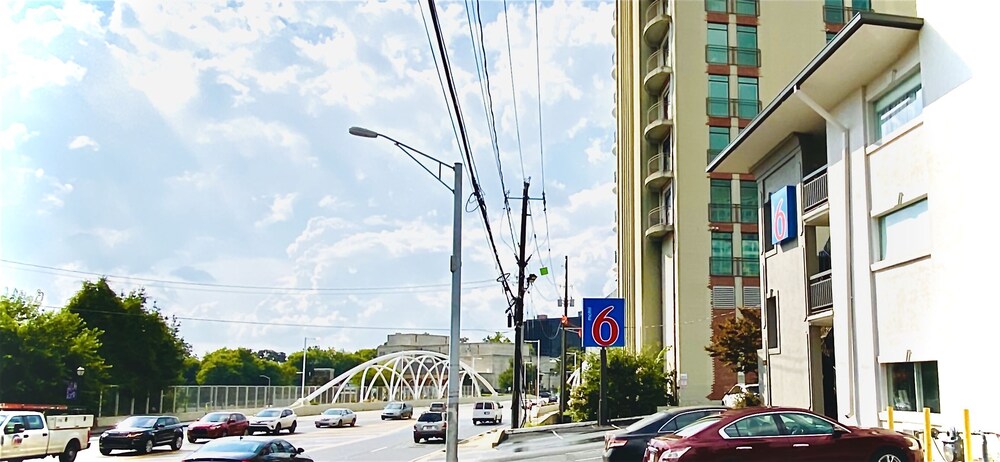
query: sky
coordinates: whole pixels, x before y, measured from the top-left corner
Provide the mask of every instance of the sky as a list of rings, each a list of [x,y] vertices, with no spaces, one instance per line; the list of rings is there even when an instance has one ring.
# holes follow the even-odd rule
[[[376,347],[394,332],[448,334],[453,195],[388,141],[350,136],[347,128],[358,125],[383,133],[450,164],[461,157],[427,34],[431,21],[426,3],[400,1],[244,2],[65,2],[0,3],[0,288],[42,294],[47,309],[62,307],[84,281],[106,275],[113,290],[125,292],[144,287],[158,310],[180,320],[180,333],[198,356],[227,346],[297,352],[307,336],[311,345],[348,350]],[[475,163],[504,272],[516,288],[515,244],[523,179],[530,179],[531,200],[527,248],[529,273],[541,274],[526,299],[526,316],[562,314],[563,258],[568,255],[570,295],[580,308],[582,297],[605,297],[615,289],[615,235],[612,2],[547,1],[536,3],[483,1],[479,4],[499,156],[494,153],[472,37],[479,30],[464,1],[438,2],[437,6]],[[463,214],[462,335],[476,341],[494,331],[507,332],[506,301],[480,212],[469,202]],[[511,223],[505,212],[501,175],[511,198]],[[464,196],[473,189],[466,175]]]

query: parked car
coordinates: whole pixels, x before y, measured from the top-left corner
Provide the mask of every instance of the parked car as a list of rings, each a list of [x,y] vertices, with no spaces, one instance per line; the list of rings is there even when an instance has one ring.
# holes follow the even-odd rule
[[[474,405],[472,420],[474,425],[484,422],[489,422],[493,424],[497,424],[502,423],[503,417],[503,412],[500,410],[504,407],[499,402],[491,401],[478,401]]]
[[[725,406],[731,408],[735,407],[740,397],[747,393],[751,393],[759,396],[759,388],[758,384],[737,384],[723,396],[721,403]]]
[[[432,412],[428,411],[421,414],[418,418],[416,423],[413,428],[413,439],[415,443],[419,443],[424,439],[438,438],[445,439],[447,427],[446,417],[445,413],[439,412]]]
[[[251,435],[256,432],[268,432],[272,434],[278,434],[282,429],[287,429],[289,434],[294,433],[297,426],[297,416],[293,410],[289,408],[268,408],[262,410],[250,419],[250,423],[248,431]]]
[[[315,428],[326,427],[341,427],[345,425],[355,426],[357,419],[357,415],[352,410],[344,408],[333,408],[325,410],[315,421]]]
[[[404,402],[389,402],[382,411],[381,418],[382,420],[391,419],[408,419],[412,418],[413,412],[413,407],[411,404]]]
[[[643,460],[651,461],[704,462],[724,460],[845,462],[843,461],[918,462],[924,459],[918,440],[905,434],[878,428],[858,428],[844,425],[803,409],[774,407],[756,407],[726,411],[719,415],[704,418],[673,434],[650,439]]]
[[[233,435],[248,435],[249,422],[244,414],[237,412],[212,412],[207,414],[197,421],[188,425],[187,430],[187,438],[189,442],[196,443],[199,438],[211,439]]]
[[[656,413],[642,419],[623,429],[605,433],[605,443],[603,457],[604,462],[627,461],[637,461],[641,459],[649,439],[662,435],[671,434],[704,417],[721,413],[727,409],[721,406],[691,406],[672,408],[666,411]]]
[[[304,449],[295,447],[285,439],[257,436],[246,436],[237,438],[233,437],[214,440],[209,442],[183,459],[183,462],[211,462],[228,461],[259,462],[279,460],[285,462],[314,462],[311,458],[304,454]]]
[[[151,453],[156,446],[169,445],[172,450],[179,450],[182,446],[184,438],[184,424],[180,423],[177,417],[171,416],[163,416],[147,415],[129,417],[117,424],[115,428],[102,433],[99,439],[99,450],[102,455],[108,455],[114,450],[136,450],[143,453]]]
[[[432,402],[430,405],[429,411],[432,412],[446,412],[447,408],[446,403],[442,402]]]
[[[41,412],[14,409],[30,409],[27,405],[9,405],[0,410],[0,426],[3,430],[0,440],[0,460],[22,460],[58,456],[60,462],[74,462],[79,451],[89,447],[90,429],[94,422],[93,415],[66,415],[45,417]],[[2,444],[5,440],[9,444]]]

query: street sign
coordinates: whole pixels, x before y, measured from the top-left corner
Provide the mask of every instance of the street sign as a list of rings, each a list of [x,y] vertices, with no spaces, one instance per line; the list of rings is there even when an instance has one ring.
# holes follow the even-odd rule
[[[584,298],[583,303],[583,347],[625,347],[624,331],[625,327],[625,300],[620,298]]]
[[[797,235],[797,214],[796,193],[795,186],[785,186],[770,195],[771,213],[771,243],[776,245],[793,238]]]
[[[66,391],[66,399],[71,400],[76,399],[77,395],[77,382],[69,382]]]

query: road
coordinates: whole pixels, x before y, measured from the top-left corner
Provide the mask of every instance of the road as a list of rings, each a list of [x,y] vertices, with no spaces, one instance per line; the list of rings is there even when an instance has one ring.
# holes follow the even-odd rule
[[[298,428],[295,434],[282,433],[279,437],[287,440],[295,446],[304,448],[307,455],[317,462],[328,462],[348,460],[365,461],[410,461],[444,448],[444,441],[414,443],[412,439],[412,428],[417,416],[426,409],[417,408],[413,419],[398,421],[382,421],[380,417],[381,411],[358,411],[358,421],[356,427],[330,428],[315,428],[314,423],[316,416],[306,416],[298,418]],[[95,434],[90,448],[79,453],[77,462],[106,462],[127,460],[131,462],[178,462],[204,444],[185,442],[180,451],[172,451],[167,447],[157,447],[150,455],[127,451],[116,451],[108,456],[100,455]],[[491,425],[473,425],[471,421],[472,404],[460,405],[459,439],[465,439],[500,427]],[[504,420],[505,427],[509,421],[509,411]]]

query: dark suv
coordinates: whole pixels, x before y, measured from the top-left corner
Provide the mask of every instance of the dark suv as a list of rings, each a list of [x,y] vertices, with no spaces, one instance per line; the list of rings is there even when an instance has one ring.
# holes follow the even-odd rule
[[[177,417],[171,416],[132,416],[122,421],[113,429],[103,432],[99,439],[99,450],[102,455],[109,455],[113,449],[137,450],[143,453],[150,453],[155,446],[169,445],[172,450],[179,450],[183,443],[185,425],[180,423]]]

